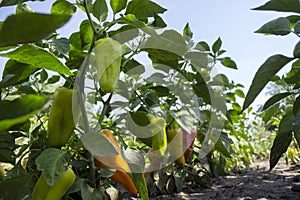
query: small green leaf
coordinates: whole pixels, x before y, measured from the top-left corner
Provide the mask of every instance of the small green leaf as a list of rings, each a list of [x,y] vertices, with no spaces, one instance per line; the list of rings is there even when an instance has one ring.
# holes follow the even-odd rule
[[[295,33],[300,34],[300,20],[298,20],[295,25],[294,28]]]
[[[222,58],[221,61],[222,65],[224,65],[226,67],[234,69],[237,69],[237,65],[236,65],[235,61],[234,61],[229,57],[224,57],[226,58]]]
[[[8,60],[3,71],[3,77],[1,81],[0,82],[0,88],[3,88],[8,86],[12,86],[18,84],[20,84],[28,80],[29,76],[39,69],[37,69],[37,68],[27,64],[21,63],[18,62],[10,59],[11,60]]]
[[[136,18],[140,19],[144,19],[150,17],[156,17],[154,16],[165,12],[167,10],[156,3],[149,0],[133,0],[131,1],[130,1],[127,7],[125,14],[131,14],[135,15]]]
[[[256,73],[249,90],[246,96],[243,107],[243,110],[247,108],[251,104],[266,85],[274,76],[274,75],[288,63],[294,59],[281,55],[277,54],[279,55],[274,55],[268,58],[265,62],[258,70]]]
[[[81,188],[81,191],[80,191],[82,199],[85,200],[93,200],[106,199],[106,197],[105,193],[101,191],[101,190],[97,188],[93,188],[87,184],[87,181],[83,181],[80,188]]]
[[[184,28],[183,33],[183,35],[190,37],[188,38],[191,38],[193,37],[193,34],[189,25],[189,24],[188,22]]]
[[[279,125],[279,128],[278,133],[274,141],[271,149],[270,158],[270,170],[272,170],[276,165],[281,157],[283,153],[285,153],[290,144],[292,140],[292,133],[293,129],[294,117],[292,114],[288,114],[283,117]]]
[[[295,47],[293,52],[293,56],[296,58],[300,58],[300,42],[298,42]]]
[[[60,38],[49,42],[50,45],[59,53],[67,56],[69,54],[70,48],[70,41],[66,38]]]
[[[35,164],[36,162],[37,168],[38,170],[42,171],[42,175],[45,177],[46,181],[49,186],[53,186],[58,180],[60,177],[60,171],[65,169],[64,168],[70,159],[70,156],[67,151],[63,151],[55,148],[49,148],[45,150],[37,157]]]
[[[195,48],[196,49],[202,51],[210,51],[210,48],[208,44],[204,41],[199,41],[201,42],[198,42]]]
[[[30,117],[34,114],[38,112],[48,101],[49,97],[40,96],[36,95],[26,95],[24,96],[16,99],[12,101],[8,101],[6,100],[0,101],[0,108],[1,112],[0,119],[0,130],[6,130],[9,128],[13,126],[24,122]]]
[[[13,15],[9,16],[3,23],[2,27],[0,31],[0,46],[4,46],[15,45],[23,43],[28,43],[38,41],[44,38],[55,31],[57,29],[61,27],[69,21],[70,17],[69,15],[46,14],[30,13],[19,13],[21,14]]]
[[[7,57],[22,63],[28,64],[34,66],[32,67],[48,69],[59,73],[68,75],[72,75],[72,74],[69,69],[65,66],[51,53],[39,47],[25,44],[11,52],[5,53],[0,54],[0,56]]]
[[[269,1],[263,5],[253,9],[254,10],[267,10],[278,11],[289,12],[293,12],[300,13],[300,4],[299,0],[271,0]]]
[[[92,12],[95,17],[101,22],[106,20],[108,15],[108,8],[105,0],[96,0],[94,4],[93,5]]]
[[[16,8],[16,14],[25,13],[33,13],[34,11],[34,10],[30,8],[27,4],[23,3],[22,4],[18,4]]]
[[[287,18],[281,17],[280,17],[265,24],[254,33],[261,33],[277,35],[286,35],[290,33],[291,31],[290,26],[290,22]]]
[[[165,28],[167,25],[164,21],[159,15],[155,15],[153,23],[152,22],[151,26],[159,28]]]
[[[117,155],[118,153],[112,145],[103,135],[97,133],[89,132],[87,133],[85,133],[81,138],[81,140],[85,147],[94,155],[100,156],[100,157],[104,156],[108,156]]]
[[[110,0],[110,4],[114,14],[115,14],[119,12],[125,8],[127,4],[127,0]]]
[[[79,49],[87,49],[89,46],[92,40],[93,36],[93,31],[90,25],[90,22],[87,20],[85,20],[81,22],[80,27],[80,34],[81,44],[81,48]]]
[[[234,91],[234,95],[235,94],[241,98],[245,98],[245,95],[243,91],[239,89],[238,89]]]
[[[70,15],[75,13],[76,11],[76,6],[68,1],[66,0],[56,0],[53,4],[51,8],[51,13],[54,14],[61,14]]]
[[[220,49],[222,44],[222,39],[221,41],[220,36],[214,43],[212,46],[212,49],[213,53],[217,53]]]
[[[295,93],[285,92],[287,93],[283,93],[277,94],[273,96],[269,99],[268,100],[264,105],[263,108],[263,110],[265,110],[272,106],[281,100]]]

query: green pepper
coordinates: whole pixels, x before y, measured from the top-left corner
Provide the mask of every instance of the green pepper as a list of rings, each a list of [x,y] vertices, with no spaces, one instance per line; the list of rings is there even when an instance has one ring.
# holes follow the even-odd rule
[[[180,128],[176,129],[168,130],[167,133],[167,137],[169,145],[168,146],[170,152],[172,156],[172,158],[176,159],[175,162],[178,166],[183,167],[185,164],[184,148],[183,139],[183,134]]]
[[[73,90],[65,88],[60,88],[56,91],[54,100],[51,109],[48,124],[48,143],[50,147],[56,147],[58,148],[66,144],[66,143],[70,137],[74,130],[75,126],[73,118],[72,105],[72,98]]]
[[[97,69],[97,74],[100,86],[100,89],[104,92],[108,93],[114,91],[118,81],[120,72],[121,62],[122,50],[122,46],[119,42],[114,40],[110,38],[103,38],[96,41],[94,49]]]
[[[58,181],[52,187],[47,184],[46,180],[43,175],[40,176],[36,184],[35,185],[32,195],[32,200],[60,200],[66,193],[71,186],[72,186],[76,179],[76,176],[73,171],[70,167],[65,171],[60,172],[60,177]]]

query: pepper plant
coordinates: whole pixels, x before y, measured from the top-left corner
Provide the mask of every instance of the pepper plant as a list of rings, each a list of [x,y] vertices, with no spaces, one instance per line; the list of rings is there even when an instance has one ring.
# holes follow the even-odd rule
[[[180,32],[168,28],[162,17],[166,9],[151,0],[79,0],[75,3],[65,0],[54,1],[47,15],[32,11],[29,6],[29,1],[18,1],[2,0],[0,6],[16,6],[16,14],[7,17],[0,25],[0,56],[7,58],[0,84],[1,91],[0,108],[0,161],[5,164],[5,176],[1,175],[0,188],[1,199],[41,199],[49,197],[48,192],[52,191],[56,193],[52,199],[111,199],[128,195],[139,196],[146,200],[151,195],[179,192],[186,177],[192,175],[195,182],[205,185],[202,179],[203,174],[219,175],[223,170],[233,151],[231,137],[248,141],[243,132],[245,126],[239,121],[246,118],[237,116],[242,110],[235,97],[243,98],[242,86],[229,81],[225,74],[211,74],[217,63],[230,68],[237,69],[237,65],[222,48],[222,41],[219,37],[210,47],[205,41],[193,41],[193,33],[188,22]],[[87,17],[78,23],[80,29],[67,36],[60,35],[58,31],[75,15],[83,10]],[[174,152],[174,145],[182,149]],[[69,91],[62,94],[58,91]],[[176,134],[170,135],[173,129]],[[211,167],[205,168],[206,163]]]

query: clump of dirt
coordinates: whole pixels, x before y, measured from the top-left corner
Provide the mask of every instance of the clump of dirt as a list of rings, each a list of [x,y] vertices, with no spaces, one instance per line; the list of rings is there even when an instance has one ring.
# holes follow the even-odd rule
[[[250,169],[237,172],[228,176],[215,178],[211,180],[212,187],[208,189],[204,189],[200,187],[193,187],[187,188],[182,192],[177,194],[160,196],[155,198],[151,198],[151,200],[157,199],[170,200],[176,200],[183,199],[187,200],[216,199],[249,200],[257,200],[276,199],[295,200],[300,199],[300,164],[288,165],[282,159],[272,171],[269,171],[269,160],[256,160]]]

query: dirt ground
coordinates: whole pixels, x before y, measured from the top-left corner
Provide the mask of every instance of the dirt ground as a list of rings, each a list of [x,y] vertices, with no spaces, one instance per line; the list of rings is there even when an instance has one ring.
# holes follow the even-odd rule
[[[172,195],[167,195],[161,196],[154,199],[170,200],[177,200],[181,199],[186,200],[219,199],[242,200],[264,200],[269,199],[300,200],[300,164],[292,165],[286,165],[283,159],[279,163],[271,172],[268,171],[269,167],[268,160],[257,160],[252,165],[251,169],[237,172],[236,174],[224,177],[216,178],[212,180],[212,187],[209,189],[205,189],[198,187],[185,188],[184,192]]]

